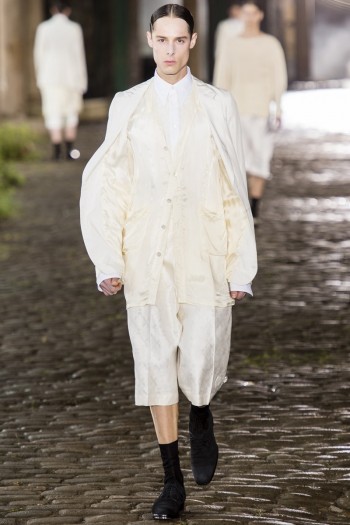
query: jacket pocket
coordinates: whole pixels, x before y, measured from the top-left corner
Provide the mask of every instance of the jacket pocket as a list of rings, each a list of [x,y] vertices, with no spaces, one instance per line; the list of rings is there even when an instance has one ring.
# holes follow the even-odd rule
[[[206,208],[202,208],[201,213],[202,217],[201,218],[203,234],[203,248],[207,253],[215,255],[227,255],[227,231],[225,218],[223,214],[219,214]]]
[[[142,208],[131,213],[128,217],[125,224],[123,232],[123,253],[126,253],[128,250],[140,247],[144,240],[147,234],[149,211],[148,209]]]

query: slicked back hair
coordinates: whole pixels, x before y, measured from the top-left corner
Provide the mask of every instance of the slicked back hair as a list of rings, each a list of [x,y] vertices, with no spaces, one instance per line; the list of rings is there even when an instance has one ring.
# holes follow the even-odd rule
[[[62,13],[62,12],[66,10],[71,9],[71,6],[69,1],[59,0],[52,0],[50,4],[51,9],[56,8],[58,12]]]
[[[150,22],[150,32],[152,33],[154,26],[155,22],[160,18],[165,17],[171,17],[183,19],[187,23],[189,32],[191,37],[192,37],[194,30],[194,20],[192,15],[190,11],[185,7],[181,5],[177,4],[165,4],[159,8],[152,14]]]
[[[241,7],[243,7],[245,5],[253,5],[257,7],[262,13],[265,13],[265,8],[264,3],[260,0],[241,0]]]

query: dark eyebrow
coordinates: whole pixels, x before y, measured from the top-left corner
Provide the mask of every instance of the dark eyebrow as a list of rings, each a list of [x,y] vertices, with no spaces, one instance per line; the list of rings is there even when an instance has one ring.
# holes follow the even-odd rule
[[[174,37],[177,39],[184,39],[189,38],[189,35],[185,35],[187,36],[180,36]],[[161,35],[157,35],[157,34],[155,35],[157,39],[158,38],[168,39],[169,38]]]

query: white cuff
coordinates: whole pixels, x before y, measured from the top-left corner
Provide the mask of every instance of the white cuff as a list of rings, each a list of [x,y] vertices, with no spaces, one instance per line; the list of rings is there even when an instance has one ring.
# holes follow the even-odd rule
[[[239,291],[247,293],[252,296],[253,296],[252,288],[250,283],[248,284],[242,285],[231,282],[227,284],[229,284],[229,288],[231,292],[234,291]]]

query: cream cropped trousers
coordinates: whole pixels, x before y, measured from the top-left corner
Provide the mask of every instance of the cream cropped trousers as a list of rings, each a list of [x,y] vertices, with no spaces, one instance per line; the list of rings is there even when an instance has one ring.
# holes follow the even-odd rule
[[[179,387],[192,404],[199,406],[207,405],[226,380],[226,374],[230,351],[232,316],[232,307],[218,307],[178,303],[176,289],[172,253],[167,249],[164,259],[155,305],[138,306],[127,308],[128,326],[133,351],[135,374],[135,404],[148,406],[177,404],[179,400]]]

